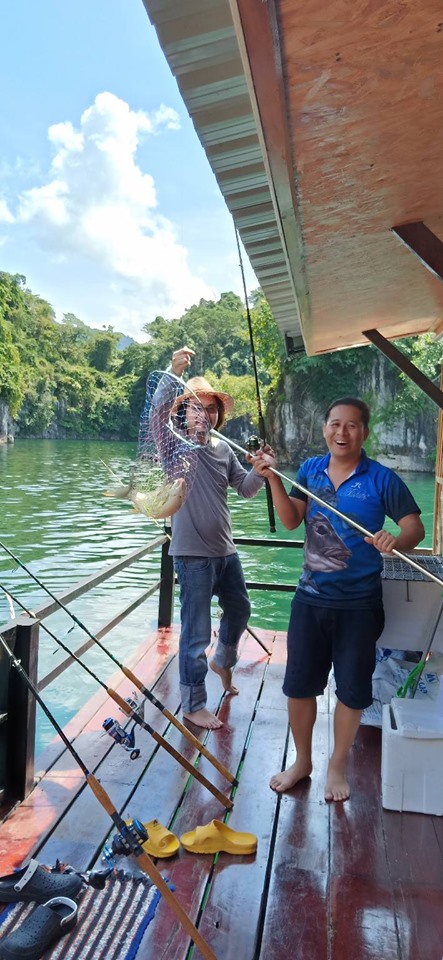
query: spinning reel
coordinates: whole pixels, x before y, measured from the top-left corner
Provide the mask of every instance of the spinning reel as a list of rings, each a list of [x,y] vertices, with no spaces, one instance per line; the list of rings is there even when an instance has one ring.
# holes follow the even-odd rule
[[[130,752],[130,759],[135,761],[140,755],[140,750],[135,747],[135,730],[137,723],[135,722],[129,731],[123,728],[118,721],[111,717],[107,717],[103,723],[102,726],[106,733],[114,739],[117,744],[122,746],[126,751]],[[124,698],[134,712],[141,716],[143,712],[143,704],[140,703],[137,697],[137,693],[133,692],[131,697]]]

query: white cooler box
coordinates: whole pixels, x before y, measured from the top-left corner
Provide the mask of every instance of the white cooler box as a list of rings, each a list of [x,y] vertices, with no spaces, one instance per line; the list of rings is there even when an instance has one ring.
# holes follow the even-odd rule
[[[383,706],[382,739],[382,804],[385,809],[443,815],[443,715],[441,698],[436,701],[395,698],[390,703]]]

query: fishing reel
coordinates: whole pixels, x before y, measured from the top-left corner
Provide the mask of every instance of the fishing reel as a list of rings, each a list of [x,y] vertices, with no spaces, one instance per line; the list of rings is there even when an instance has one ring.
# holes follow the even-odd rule
[[[125,821],[125,827],[112,837],[109,844],[106,844],[103,850],[102,858],[111,866],[115,866],[115,857],[120,856],[129,856],[133,854],[135,845],[140,846],[148,839],[148,834],[142,822],[137,819]]]
[[[142,718],[144,711],[143,701],[140,701],[138,696],[137,691],[133,691],[131,695],[125,698],[125,702],[130,706],[132,711]],[[119,707],[119,711],[126,714],[126,711],[121,707]]]
[[[135,732],[136,722],[129,731],[124,729],[115,719],[110,717],[105,719],[102,726],[106,733],[113,738],[116,743],[121,746],[127,751],[130,752],[130,759],[133,760],[137,759],[140,755],[140,750],[135,747]]]
[[[118,721],[108,716],[102,724],[103,729],[114,739],[117,744],[121,746],[130,753],[130,759],[135,761],[140,755],[140,750],[135,747],[135,729],[138,723],[135,722],[129,731],[123,728]],[[139,700],[137,692],[133,691],[131,696],[126,697],[125,701],[130,707],[132,711],[142,718],[143,718],[144,707],[143,702]],[[120,712],[127,714],[120,706]]]
[[[259,451],[263,446],[263,442],[257,435],[253,435],[248,438],[246,443],[246,447],[249,453],[253,455]]]

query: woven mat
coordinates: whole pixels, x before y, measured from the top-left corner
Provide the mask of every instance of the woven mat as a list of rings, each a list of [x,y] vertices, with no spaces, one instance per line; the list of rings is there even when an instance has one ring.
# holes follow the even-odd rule
[[[105,890],[98,890],[88,887],[79,899],[77,925],[69,935],[62,938],[44,954],[46,960],[134,960],[144,934],[155,913],[161,895],[155,885],[131,878],[123,880],[112,876],[107,880]],[[0,941],[20,925],[35,907],[34,903],[20,903],[9,906],[0,916]]]

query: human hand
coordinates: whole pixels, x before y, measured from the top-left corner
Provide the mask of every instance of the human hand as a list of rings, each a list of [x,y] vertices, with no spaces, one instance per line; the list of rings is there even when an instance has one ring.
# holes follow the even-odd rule
[[[261,449],[254,455],[249,454],[246,459],[252,464],[255,471],[261,476],[266,478],[272,475],[272,470],[276,468],[277,463],[273,449],[267,444],[265,448]]]
[[[391,553],[393,549],[395,549],[397,541],[395,536],[382,529],[376,533],[371,537],[365,537],[364,540],[375,547],[380,553]]]
[[[195,351],[185,346],[173,352],[171,364],[172,371],[176,377],[181,377],[184,371],[190,366],[192,359],[195,355]]]

